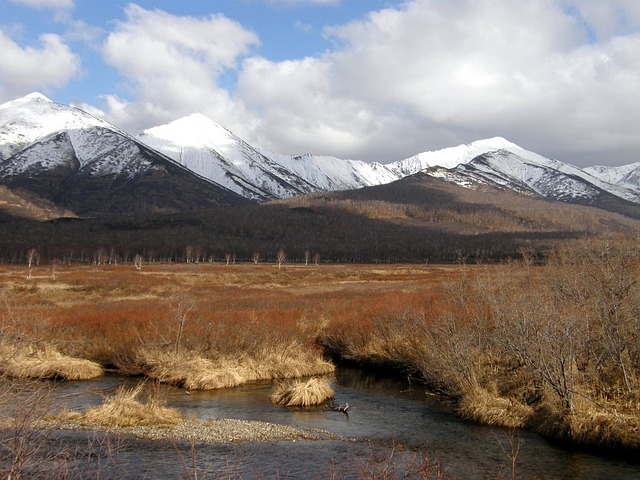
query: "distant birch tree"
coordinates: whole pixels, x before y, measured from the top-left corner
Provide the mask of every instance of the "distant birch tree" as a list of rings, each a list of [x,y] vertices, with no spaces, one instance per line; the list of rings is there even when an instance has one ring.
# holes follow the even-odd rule
[[[26,260],[27,258],[28,268],[27,278],[30,279],[32,274],[32,267],[34,263],[39,265],[39,253],[37,249],[33,248],[32,248],[27,251]]]
[[[137,253],[134,257],[134,266],[137,271],[141,271],[142,267],[143,261],[142,255],[138,254]]]

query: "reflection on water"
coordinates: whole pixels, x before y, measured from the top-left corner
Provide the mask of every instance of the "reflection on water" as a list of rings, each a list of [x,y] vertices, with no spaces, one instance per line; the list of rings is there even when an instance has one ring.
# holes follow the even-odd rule
[[[295,409],[272,405],[269,400],[271,385],[267,382],[254,383],[231,389],[187,393],[182,389],[162,387],[169,405],[179,408],[186,416],[204,419],[229,418],[265,421],[295,426],[320,428],[344,437],[346,441],[315,441],[248,443],[233,445],[197,445],[196,456],[199,469],[209,471],[208,478],[238,474],[245,478],[352,478],[372,463],[372,458],[387,458],[393,448],[396,461],[410,463],[424,455],[442,463],[451,477],[476,479],[510,477],[509,440],[521,443],[517,461],[517,477],[522,478],[577,479],[640,478],[640,463],[610,455],[599,455],[561,448],[530,432],[518,432],[512,437],[507,430],[487,427],[461,421],[453,415],[451,407],[437,397],[426,394],[421,387],[352,369],[340,369],[333,384],[338,404],[350,403],[349,415],[323,408]],[[150,441],[133,440],[123,443],[118,460],[131,466],[127,471],[127,478],[174,478],[187,475],[173,446]],[[73,409],[82,409],[101,403],[104,395],[112,394],[122,382],[134,384],[139,380],[109,376],[93,381],[60,383],[54,389],[55,400]],[[182,453],[190,459],[189,445],[181,445]],[[61,433],[72,437],[79,434]]]

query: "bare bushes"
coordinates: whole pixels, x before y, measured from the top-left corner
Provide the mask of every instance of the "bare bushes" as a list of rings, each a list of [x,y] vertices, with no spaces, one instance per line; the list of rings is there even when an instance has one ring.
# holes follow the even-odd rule
[[[286,380],[277,382],[274,386],[270,398],[272,403],[287,406],[313,406],[323,404],[334,396],[334,392],[328,380],[323,378],[313,377],[305,380]]]
[[[640,443],[640,253],[634,245],[604,242],[578,245],[551,253],[543,265],[535,266],[527,259],[499,267],[468,269],[444,291],[442,297],[424,310],[380,317],[351,329],[342,324],[330,326],[323,340],[329,347],[350,358],[365,361],[389,361],[419,373],[428,384],[459,400],[459,414],[466,418],[495,425],[531,427],[548,435],[583,443],[637,448]]]

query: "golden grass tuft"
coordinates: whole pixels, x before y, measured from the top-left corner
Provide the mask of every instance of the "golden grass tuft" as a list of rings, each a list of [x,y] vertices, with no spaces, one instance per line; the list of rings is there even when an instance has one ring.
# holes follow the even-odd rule
[[[272,403],[287,406],[313,406],[323,404],[334,396],[334,392],[328,380],[316,377],[305,380],[285,380],[277,382],[274,386],[270,398]]]
[[[570,436],[570,440],[580,444],[591,445],[600,445],[610,447],[621,447],[629,449],[638,449],[640,445],[640,422],[638,415],[620,414],[613,412],[578,412],[570,414],[564,419]]]
[[[208,390],[234,387],[251,381],[280,379],[285,378],[299,378],[304,376],[328,374],[335,372],[335,366],[318,355],[291,355],[285,358],[281,354],[267,353],[252,356],[239,354],[235,357],[220,356],[214,360],[207,358],[203,358],[194,353],[187,353],[179,354],[147,350],[142,353],[148,376],[160,382],[180,386],[189,390]]]
[[[80,380],[96,378],[104,374],[103,368],[97,363],[89,360],[67,356],[60,353],[50,346],[39,351],[32,348],[22,348],[3,346],[0,349],[0,358],[2,362],[0,369],[3,374],[13,378]]]
[[[144,356],[144,362],[147,366],[147,375],[152,378],[162,383],[181,386],[189,390],[208,390],[238,386],[249,380],[249,370],[241,367],[236,363],[231,363],[224,361],[215,361],[188,354],[180,354],[145,351]]]
[[[462,394],[457,410],[459,416],[465,419],[488,425],[505,427],[510,428],[523,428],[534,412],[531,407],[518,402],[514,400],[497,396],[480,387],[475,387],[469,389]]]
[[[140,384],[133,388],[120,387],[115,395],[106,398],[101,406],[90,409],[81,416],[79,422],[88,425],[96,425],[110,427],[149,426],[170,426],[179,424],[183,418],[182,414],[176,409],[167,407],[157,397],[151,396],[145,403],[138,400],[145,384]]]

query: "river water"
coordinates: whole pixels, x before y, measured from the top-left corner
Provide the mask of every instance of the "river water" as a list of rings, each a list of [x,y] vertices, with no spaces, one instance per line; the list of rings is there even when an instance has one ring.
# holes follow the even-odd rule
[[[437,462],[444,471],[446,478],[479,479],[511,478],[511,443],[520,445],[515,464],[516,479],[640,479],[640,461],[606,452],[588,452],[556,445],[533,433],[522,431],[512,434],[508,430],[477,425],[457,419],[450,406],[439,397],[427,394],[421,386],[353,369],[340,368],[333,384],[337,403],[350,405],[348,415],[323,408],[295,409],[272,405],[269,400],[271,385],[267,382],[254,383],[235,388],[186,394],[184,390],[162,386],[168,405],[179,408],[186,416],[202,419],[228,418],[265,421],[295,426],[320,428],[345,438],[340,441],[312,441],[249,443],[230,445],[197,445],[195,451],[196,470],[208,478],[270,478],[286,479],[364,478],[363,472],[378,471],[376,478],[385,478],[382,472],[384,468],[415,472],[426,456],[432,465]],[[188,478],[192,472],[190,445],[179,445],[178,449],[186,460],[186,468],[172,444],[143,440],[125,440],[117,448],[122,478]],[[115,376],[108,376],[92,381],[58,383],[52,391],[53,400],[73,409],[82,409],[101,403],[105,395],[114,393],[120,384],[139,381]],[[78,432],[61,432],[62,439],[78,439]]]

